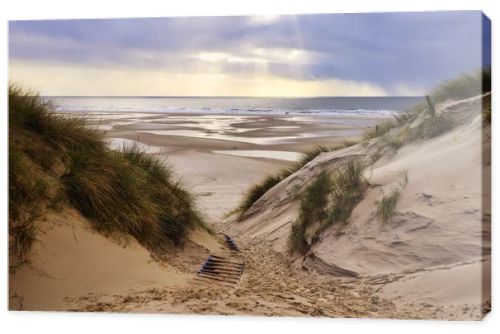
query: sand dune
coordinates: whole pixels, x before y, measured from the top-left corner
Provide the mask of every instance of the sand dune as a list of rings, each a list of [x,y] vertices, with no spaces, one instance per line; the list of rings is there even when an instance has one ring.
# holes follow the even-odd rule
[[[181,286],[186,284],[187,276],[172,267],[161,265],[152,259],[148,251],[141,246],[134,240],[113,240],[91,230],[88,222],[73,209],[47,217],[46,221],[39,224],[39,232],[29,265],[21,265],[10,277],[10,308],[29,310],[67,310],[67,304],[65,300],[89,294],[116,293],[123,293],[132,289],[165,286]]]
[[[479,111],[480,97],[438,107],[438,113],[448,115],[454,128],[430,140],[421,140],[394,150],[379,138],[336,151],[323,153],[271,189],[251,207],[239,222],[232,217],[223,220],[226,213],[236,206],[245,190],[252,184],[291,162],[272,159],[217,154],[212,151],[234,149],[235,142],[159,135],[143,132],[128,125],[109,132],[110,138],[128,138],[157,147],[177,172],[177,177],[195,194],[199,207],[213,227],[214,235],[198,230],[192,231],[184,247],[152,259],[148,251],[133,240],[124,241],[116,238],[107,238],[91,230],[87,221],[71,209],[50,216],[39,224],[40,231],[30,263],[19,266],[10,276],[10,309],[223,314],[283,315],[462,319],[480,319],[488,305],[489,285],[481,279],[489,274],[489,224],[481,224],[483,215],[488,218],[489,208],[482,208],[481,192],[481,120]],[[285,247],[291,224],[297,215],[300,195],[314,176],[324,169],[334,171],[353,158],[378,160],[364,172],[369,185],[346,226],[332,226],[326,230],[305,257],[289,257]],[[196,271],[209,253],[236,257],[246,265],[241,281],[233,287],[196,282]],[[406,173],[408,178],[392,218],[384,224],[376,213],[377,201],[398,186]],[[299,151],[329,138],[304,138],[295,143],[282,143],[269,149],[284,151]],[[232,234],[241,250],[239,255],[230,254],[220,237],[220,232]],[[237,143],[239,149],[256,150],[256,144]],[[266,127],[272,126],[272,120],[266,118]],[[330,144],[342,139],[330,139]]]
[[[72,309],[72,301],[96,298],[102,303],[109,296],[148,289],[172,287],[179,288],[187,286],[200,262],[207,254],[219,251],[222,247],[218,240],[203,230],[192,230],[182,252],[178,255],[173,249],[169,256],[169,262],[153,258],[149,251],[132,238],[125,239],[119,235],[106,237],[92,230],[88,221],[73,209],[66,209],[62,212],[50,215],[38,225],[39,233],[29,263],[20,265],[11,272],[9,282],[9,308],[20,310],[65,310]]]
[[[465,308],[465,301],[474,306],[475,313],[464,315],[479,318],[482,306],[482,272],[480,263],[490,254],[489,243],[482,244],[485,233],[482,221],[482,122],[480,110],[482,98],[478,97],[438,107],[438,114],[444,115],[453,122],[453,129],[431,140],[421,140],[391,152],[384,147],[382,158],[365,170],[365,176],[370,185],[351,215],[350,223],[345,226],[333,225],[324,232],[313,246],[307,256],[296,260],[296,266],[324,272],[324,266],[328,264],[339,269],[330,271],[343,277],[350,271],[367,277],[382,275],[384,284],[391,281],[391,275],[405,273],[412,276],[388,285],[380,292],[408,300],[416,299],[415,294],[409,293],[421,285],[427,286],[425,290],[419,290],[419,299],[433,301],[433,305],[454,303],[457,308]],[[309,179],[324,169],[335,170],[354,157],[368,157],[380,151],[381,139],[374,139],[367,144],[363,143],[339,151],[323,153],[300,170],[271,189],[248,210],[241,223],[230,222],[226,225],[229,230],[248,237],[270,241],[274,249],[284,252],[291,225],[297,215],[298,205],[297,193],[301,192]],[[409,182],[403,189],[393,217],[385,224],[377,214],[377,201],[397,187],[406,173]],[[441,267],[425,274],[414,273],[430,267]],[[311,256],[318,260],[310,261]]]

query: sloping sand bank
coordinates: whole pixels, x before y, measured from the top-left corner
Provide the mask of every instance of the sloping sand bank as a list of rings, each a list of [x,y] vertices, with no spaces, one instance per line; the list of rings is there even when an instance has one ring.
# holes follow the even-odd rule
[[[74,210],[66,210],[60,213],[50,215],[38,225],[39,230],[29,263],[23,264],[14,269],[9,278],[9,289],[10,293],[9,308],[25,310],[68,310],[68,301],[76,297],[124,293],[134,290],[158,287],[178,287],[186,285],[189,275],[173,267],[154,261],[148,251],[134,240],[114,240],[91,230],[88,222]],[[196,236],[200,243],[204,242],[203,236]],[[210,246],[210,240],[206,243]]]
[[[285,252],[292,222],[297,218],[300,195],[309,181],[323,169],[334,171],[351,159],[358,157],[370,158],[377,161],[365,169],[365,177],[370,184],[346,225],[334,224],[327,229],[313,245],[308,255],[295,259],[295,267],[322,272],[326,264],[338,268],[337,273],[354,273],[367,277],[377,277],[384,287],[380,292],[403,299],[407,302],[424,302],[442,306],[453,304],[465,318],[481,318],[482,305],[489,303],[482,297],[490,294],[481,292],[489,285],[481,280],[488,270],[484,264],[490,252],[489,237],[489,223],[483,224],[482,215],[489,216],[489,209],[482,208],[482,158],[483,146],[481,108],[483,97],[477,97],[437,107],[437,114],[446,117],[452,128],[431,139],[417,141],[399,148],[391,148],[387,143],[404,129],[395,128],[386,136],[334,152],[323,153],[300,170],[271,189],[248,210],[241,222],[230,221],[227,225],[228,230],[244,236],[270,242],[275,250]],[[393,217],[385,223],[376,212],[380,199],[400,188],[400,195]],[[402,280],[396,278],[397,283],[391,283],[395,275],[411,275]],[[415,126],[420,120],[416,119],[411,126]],[[418,288],[418,293],[410,293]],[[310,261],[312,255],[316,261]],[[322,268],[316,268],[319,262]]]

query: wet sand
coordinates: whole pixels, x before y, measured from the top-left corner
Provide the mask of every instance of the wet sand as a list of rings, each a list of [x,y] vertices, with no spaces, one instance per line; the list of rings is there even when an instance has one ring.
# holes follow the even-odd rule
[[[236,207],[245,191],[252,185],[266,176],[292,164],[301,157],[302,153],[318,145],[335,146],[347,140],[355,140],[369,127],[381,121],[382,117],[352,116],[293,116],[271,115],[248,115],[137,113],[89,113],[76,115],[85,116],[93,127],[104,131],[112,148],[118,149],[124,145],[128,146],[137,143],[141,149],[161,156],[170,164],[183,184],[195,194],[199,208],[210,222],[217,224],[227,213]]]

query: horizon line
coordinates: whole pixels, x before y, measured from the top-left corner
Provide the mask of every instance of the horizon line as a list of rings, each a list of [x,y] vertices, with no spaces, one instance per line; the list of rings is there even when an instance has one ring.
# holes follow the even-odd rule
[[[298,99],[321,98],[333,98],[337,97],[344,98],[422,98],[426,95],[388,95],[384,96],[380,95],[372,96],[357,95],[359,96],[347,95],[335,95],[313,96],[300,96],[296,97],[286,96],[228,96],[224,95],[218,96],[211,95],[207,96],[203,95],[196,96],[192,95],[154,95],[150,96],[144,95],[39,95],[40,97],[45,98],[279,98]]]

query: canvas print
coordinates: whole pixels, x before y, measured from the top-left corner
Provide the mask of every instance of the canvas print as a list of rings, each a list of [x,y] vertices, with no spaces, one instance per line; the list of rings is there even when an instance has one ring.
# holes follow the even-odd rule
[[[13,311],[56,311],[364,318],[480,320],[490,311],[491,32],[489,19],[479,11],[419,12],[257,16],[181,17],[9,21],[9,309]]]

